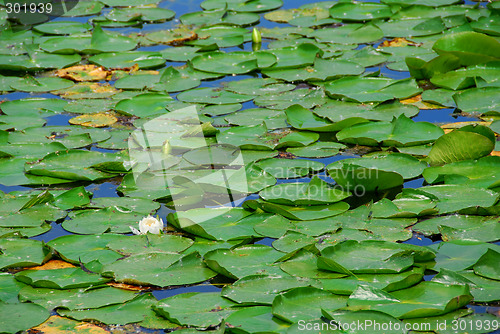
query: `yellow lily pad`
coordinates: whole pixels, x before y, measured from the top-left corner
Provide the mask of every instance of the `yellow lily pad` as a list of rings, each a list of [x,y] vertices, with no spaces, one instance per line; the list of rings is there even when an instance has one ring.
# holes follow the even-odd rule
[[[105,82],[104,84],[91,82],[80,82],[69,88],[52,92],[53,94],[62,96],[60,98],[71,99],[76,99],[99,98],[106,98],[122,91],[117,89]]]
[[[30,267],[24,269],[37,270],[46,270],[53,269],[70,268],[75,267],[74,265],[65,261],[59,260],[51,260],[46,263],[40,266]]]
[[[413,105],[421,109],[427,110],[434,109],[440,109],[447,108],[440,105],[422,101],[422,98],[420,93],[419,95],[417,95],[407,99],[401,100],[399,101],[403,104],[409,105]]]
[[[31,329],[37,333],[53,334],[72,333],[95,334],[106,334],[110,333],[110,332],[96,325],[86,322],[81,322],[58,316],[51,316],[47,321]]]
[[[104,127],[109,126],[117,122],[117,118],[111,114],[105,113],[98,113],[92,114],[81,115],[73,118],[69,120],[70,125],[71,124],[84,126],[97,128],[98,127]]]
[[[491,122],[475,121],[468,121],[464,122],[460,122],[450,123],[444,124],[440,126],[443,129],[456,129],[461,128],[468,125],[480,125],[487,126],[491,125]]]
[[[110,75],[110,71],[101,66],[91,65],[78,65],[67,68],[61,69],[55,71],[55,75],[62,78],[68,79],[79,82],[86,81],[101,81],[106,79]]]
[[[420,46],[421,44],[410,41],[404,38],[398,37],[395,38],[391,40],[382,41],[384,42],[380,45],[383,47],[405,47],[409,45],[410,46]]]

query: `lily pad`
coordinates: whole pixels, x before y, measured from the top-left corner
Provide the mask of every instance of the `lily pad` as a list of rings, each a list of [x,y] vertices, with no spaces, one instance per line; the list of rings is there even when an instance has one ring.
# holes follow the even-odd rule
[[[36,78],[27,76],[23,79],[16,82],[11,85],[12,88],[16,90],[28,92],[45,92],[63,89],[73,86],[73,82],[65,79],[52,77],[42,77]]]
[[[445,314],[460,308],[468,303],[472,299],[468,286],[454,285],[448,285],[435,282],[423,282],[415,286],[407,289],[393,292],[382,297],[377,295],[375,291],[372,295],[368,291],[364,292],[360,291],[358,298],[356,291],[349,297],[348,306],[365,305],[369,309],[383,312],[400,319],[425,317],[426,316],[435,316]],[[367,304],[371,302],[375,304]],[[364,288],[357,288],[360,290]]]
[[[349,20],[358,21],[363,21],[388,18],[392,16],[392,12],[389,6],[384,4],[368,3],[353,4],[355,3],[340,3],[331,7],[329,11],[331,17],[345,21]]]
[[[414,122],[405,116],[401,114],[398,118],[394,118],[392,122],[375,122],[356,124],[337,133],[337,139],[342,142],[354,144],[373,146],[380,142],[385,146],[413,146],[433,142],[445,133],[441,128],[433,124],[426,122]]]
[[[266,201],[272,203],[288,205],[325,205],[325,204],[338,202],[350,196],[349,192],[334,188],[326,182],[315,176],[309,183],[285,183],[276,185],[265,189],[259,193],[259,196]]]
[[[250,245],[235,248],[231,250],[225,249],[217,249],[206,253],[204,257],[207,265],[216,272],[230,278],[236,279],[255,274],[264,275],[283,275],[283,271],[279,267],[271,265],[283,255],[269,246],[261,245]]]
[[[346,297],[333,294],[325,290],[312,287],[296,287],[283,294],[277,296],[273,302],[273,314],[277,317],[291,323],[298,322],[299,320],[304,321],[315,320],[321,317],[321,309],[336,310],[346,306],[347,299]]]
[[[320,162],[307,160],[303,159],[295,159],[289,160],[283,159],[272,158],[268,159],[262,160],[256,164],[266,172],[272,175],[276,178],[293,178],[306,176],[310,173],[317,172],[323,169],[324,165]],[[311,146],[307,146],[308,149]]]
[[[49,311],[59,307],[63,307],[69,309],[78,309],[97,308],[114,304],[121,304],[136,297],[136,291],[125,290],[106,286],[94,289],[67,289],[63,290],[46,288],[36,288],[29,286],[25,286],[20,293],[20,299],[23,303],[29,301],[45,307]],[[78,296],[77,300],[73,296]]]
[[[193,326],[203,328],[219,325],[222,320],[235,311],[232,307],[235,303],[230,300],[223,297],[218,292],[206,293],[193,292],[189,293],[179,294],[159,301],[157,305],[152,308],[162,316],[180,325],[189,326]]]
[[[220,104],[231,104],[249,101],[254,97],[249,95],[238,94],[216,88],[197,88],[199,89],[194,89],[178,94],[177,98],[181,101],[186,102],[197,103]]]
[[[90,114],[78,116],[73,118],[68,121],[70,124],[74,124],[83,126],[87,126],[96,128],[109,126],[117,122],[117,118],[110,114],[106,113],[98,113],[96,114]]]
[[[313,280],[299,278],[288,276],[272,276],[253,275],[244,277],[231,285],[225,286],[221,293],[223,296],[243,305],[264,304],[271,305],[274,299],[280,292],[289,290],[290,288],[309,286],[311,285],[315,286],[319,283]]]
[[[7,238],[2,238],[0,241],[2,251],[2,255],[0,258],[0,268],[23,267],[40,265],[46,261],[51,257],[51,249],[38,240]]]
[[[467,160],[474,160],[488,155],[494,148],[495,141],[493,131],[486,127],[482,126],[466,126],[444,135],[437,139],[432,148],[429,154],[429,160],[432,165],[462,161]]]
[[[49,318],[50,314],[46,309],[39,305],[26,303],[10,304],[4,302],[0,302],[0,312],[5,315],[5,317],[0,326],[0,331],[7,333],[16,333],[23,330],[27,330],[42,323]]]
[[[198,253],[194,252],[184,256],[177,253],[163,253],[154,252],[133,255],[104,266],[102,270],[102,275],[113,277],[116,281],[129,284],[148,285],[154,285],[164,287],[174,285],[179,285],[199,283],[214,277],[216,273],[207,267],[202,261]],[[136,268],[132,271],[131,272],[131,268]]]
[[[122,255],[106,247],[108,243],[112,243],[113,241],[121,238],[121,235],[111,234],[105,234],[101,235],[71,235],[61,236],[52,240],[48,243],[52,248],[56,250],[61,258],[69,262],[77,264],[81,262],[86,263],[97,260],[102,264],[110,263],[122,257]]]
[[[403,99],[416,95],[422,91],[416,84],[414,79],[395,80],[381,77],[346,77],[331,82],[324,86],[326,91],[332,98],[345,98],[359,102],[381,102],[396,98]]]
[[[16,274],[16,279],[24,283],[32,286],[41,288],[62,289],[83,288],[102,285],[111,279],[104,278],[97,274],[86,272],[80,268],[63,268],[61,269],[35,270],[28,270],[22,271]]]

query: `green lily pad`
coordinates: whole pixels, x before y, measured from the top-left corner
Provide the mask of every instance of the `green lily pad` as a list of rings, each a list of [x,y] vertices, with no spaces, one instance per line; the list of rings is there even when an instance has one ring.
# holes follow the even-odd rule
[[[128,68],[132,67],[136,65],[141,69],[154,68],[162,66],[166,60],[162,57],[160,53],[156,52],[142,52],[135,51],[131,52],[123,52],[119,53],[113,52],[100,54],[90,57],[89,60],[92,63],[109,68],[117,69],[118,68]]]
[[[492,188],[496,187],[498,183],[497,178],[499,171],[500,160],[499,157],[493,156],[488,156],[475,160],[469,160],[450,163],[440,166],[428,167],[423,171],[423,175],[427,182],[431,184],[439,183],[444,181],[447,184],[468,184],[488,188]]]
[[[258,195],[267,202],[285,205],[323,205],[330,203],[338,202],[350,196],[350,192],[331,187],[331,185],[317,177],[313,177],[310,183],[284,183],[269,187],[263,190]]]
[[[213,50],[215,45],[220,48],[225,47],[232,47],[237,46],[245,42],[251,40],[250,33],[247,29],[230,25],[216,25],[212,26],[204,27],[195,30],[198,39],[196,39],[185,42],[186,45],[198,46]]]
[[[267,212],[279,214],[289,219],[296,220],[312,220],[330,217],[343,213],[349,209],[349,205],[344,202],[338,202],[333,204],[327,205],[301,206],[291,206],[272,203],[261,201],[263,202],[252,202],[246,201],[243,206],[255,206]]]
[[[392,12],[390,7],[386,5],[382,4],[370,3],[361,3],[357,4],[351,3],[338,3],[331,7],[329,11],[331,17],[345,21],[349,20],[358,21],[363,21],[388,18],[392,16]]]
[[[264,108],[256,108],[252,109],[246,109],[232,114],[224,117],[224,120],[231,124],[236,125],[246,126],[257,125],[264,123],[267,129],[276,129],[283,128],[287,127],[286,118],[284,114],[280,111],[276,110],[272,110]]]
[[[445,35],[434,43],[433,48],[438,54],[450,54],[460,59],[461,65],[472,65],[485,63],[489,61],[499,60],[500,46],[500,42],[494,38],[480,33],[468,31]]]
[[[237,328],[243,333],[247,334],[252,333],[270,331],[274,333],[284,333],[290,326],[290,324],[275,317],[273,315],[271,307],[265,306],[256,306],[252,307],[244,308],[232,313],[226,320],[227,327]]]
[[[97,210],[84,210],[74,213],[73,211],[70,216],[72,218],[63,222],[62,227],[71,232],[81,234],[97,234],[109,232],[110,233],[130,233],[130,226],[134,226],[143,216],[141,213],[128,211],[124,212],[115,207],[108,208]]]
[[[412,228],[414,231],[422,233],[425,235],[435,235],[441,233],[442,237],[445,241],[458,240],[481,241],[486,242],[496,241],[500,239],[500,226],[498,226],[498,218],[496,217],[485,216],[485,217],[480,216],[454,215],[450,216],[436,217],[421,222]]]
[[[453,96],[453,99],[456,104],[458,109],[462,110],[463,112],[474,113],[485,113],[491,111],[500,111],[500,99],[498,98],[500,90],[500,88],[496,87],[486,87],[484,88],[478,88],[468,89],[464,91],[455,93]]]
[[[252,78],[236,81],[230,81],[225,85],[225,89],[232,92],[240,94],[244,94],[248,95],[257,96],[263,95],[271,93],[280,93],[292,90],[296,87],[292,84],[282,83],[278,80],[270,78]]]
[[[22,271],[16,274],[16,279],[24,283],[34,287],[56,289],[88,288],[87,287],[102,285],[111,280],[94,273],[89,273],[79,268],[64,268],[60,269],[34,270],[28,270]]]
[[[94,320],[105,324],[122,325],[133,323],[145,322],[149,319],[156,317],[154,311],[150,308],[158,302],[150,292],[139,296],[125,303],[115,304],[93,309],[81,309],[71,310],[61,309],[57,312],[62,316],[79,320]]]
[[[456,70],[440,74],[435,75],[429,80],[435,85],[446,89],[457,90],[468,88],[477,85],[477,81],[481,80],[482,84],[482,87],[487,86],[499,87],[498,79],[500,72],[499,62],[492,62],[485,65],[476,65],[465,68],[460,68]]]
[[[323,270],[319,270],[317,266],[317,257],[312,253],[306,250],[302,249],[292,253],[287,260],[280,265],[281,269],[290,275],[297,277],[309,278],[328,279],[335,279],[347,276],[346,275]]]
[[[433,165],[456,162],[466,160],[474,160],[488,155],[494,148],[495,141],[493,131],[486,127],[482,126],[466,126],[444,135],[437,139],[432,148],[429,154],[429,162]]]
[[[156,115],[163,114],[167,112],[165,108],[167,102],[172,101],[172,98],[168,95],[156,93],[144,93],[129,99],[125,99],[119,102],[115,107],[118,112],[128,116],[149,117]]]
[[[194,292],[177,295],[161,300],[153,308],[157,313],[173,322],[186,326],[193,326],[201,328],[206,328],[212,326],[216,326],[220,324],[222,320],[235,311],[232,307],[235,303],[221,296],[219,292],[204,293]]]
[[[433,142],[445,133],[441,128],[433,124],[426,122],[414,122],[402,114],[398,118],[394,118],[392,122],[375,122],[356,124],[337,133],[337,139],[342,142],[361,145],[374,146],[380,142],[385,146],[413,146]]]
[[[343,329],[348,324],[360,324],[359,329],[354,329],[353,333],[361,333],[364,329],[369,328],[371,333],[376,334],[400,334],[405,333],[402,322],[395,318],[387,314],[380,312],[367,310],[355,311],[330,311],[327,309],[323,309],[322,312],[324,317],[332,323],[333,322],[333,326],[330,326],[332,333],[340,333],[339,330]],[[388,328],[382,329],[382,326],[370,325],[371,324],[389,324],[389,323],[393,325]],[[324,325],[321,323],[317,325]]]
[[[0,241],[2,252],[0,259],[0,268],[5,269],[3,268],[21,267],[41,265],[51,257],[51,249],[38,240],[7,238],[2,238]]]
[[[394,19],[384,22],[377,23],[378,28],[382,31],[385,36],[390,37],[405,37],[412,36],[412,38],[419,36],[424,36],[435,35],[440,33],[447,28],[446,27],[441,17],[423,18],[418,17],[418,18],[405,19],[401,20]]]
[[[384,34],[378,26],[369,24],[364,25],[362,24],[352,24],[346,25],[340,27],[320,29],[309,34],[308,37],[313,37],[319,42],[346,44],[359,43],[367,43],[374,42],[382,38]]]
[[[473,268],[476,274],[490,279],[499,280],[500,276],[500,272],[498,267],[498,263],[500,258],[500,253],[490,248],[476,263]]]
[[[356,296],[356,290],[349,299],[348,304],[350,307],[362,305],[369,309],[383,312],[399,319],[414,318],[442,315],[453,311],[467,304],[472,299],[468,286],[454,285],[450,285],[434,282],[423,282],[415,286],[407,289],[392,292],[383,296],[377,295],[377,290],[367,291],[359,291],[359,297]],[[360,290],[364,288],[357,288]]]
[[[25,71],[38,71],[41,69],[45,69],[62,68],[73,65],[81,61],[81,56],[76,54],[61,55],[44,52],[38,51],[40,52],[34,52],[30,55],[18,55],[14,58],[9,55],[0,55],[0,69],[4,70]]]
[[[136,292],[128,290],[120,289],[109,287],[102,287],[94,289],[67,289],[63,290],[46,288],[35,288],[31,286],[25,286],[20,292],[19,299],[23,302],[31,302],[45,307],[49,311],[59,307],[63,307],[69,309],[80,309],[97,308],[114,304],[121,304],[136,297]],[[73,296],[78,296],[77,300]]]
[[[286,276],[273,276],[252,275],[246,276],[232,284],[224,287],[221,292],[222,296],[230,299],[240,304],[247,305],[253,305],[264,304],[271,305],[274,299],[279,293],[296,287],[317,286],[318,282],[312,280]]]
[[[491,280],[475,274],[473,271],[463,271],[459,273],[460,275],[474,284],[471,288],[471,294],[473,295],[476,302],[488,302],[496,300],[499,292],[500,292],[500,283],[496,280]]]
[[[414,79],[395,80],[386,78],[376,77],[346,77],[331,82],[325,85],[325,90],[332,98],[345,98],[359,102],[381,102],[396,98],[403,99],[416,95],[422,91],[416,84]]]
[[[172,92],[182,91],[194,88],[200,85],[201,81],[198,77],[189,75],[189,71],[183,70],[178,70],[173,67],[168,67],[160,77],[158,82],[156,82],[151,86],[153,90]],[[134,80],[134,77],[128,77],[133,80]]]
[[[109,173],[118,173],[127,172],[124,168],[124,157],[122,155],[80,150],[69,150],[62,152],[50,153],[39,162],[26,166],[26,172],[35,175],[56,177],[68,180],[67,182],[76,181],[105,179],[113,175]]]
[[[330,80],[341,76],[352,75],[358,75],[364,72],[364,68],[357,63],[345,60],[335,60],[316,58],[312,66],[294,69],[266,69],[262,71],[262,73],[272,78],[285,80],[291,82],[311,80],[322,80],[320,81]]]
[[[180,101],[194,103],[222,104],[232,104],[236,103],[245,102],[251,100],[253,97],[249,95],[238,94],[216,88],[197,88],[199,89],[194,89],[178,94],[177,97]]]
[[[20,290],[27,285],[22,283],[15,279],[13,274],[8,273],[0,273],[0,280],[1,283],[0,288],[0,301],[11,304],[19,303],[18,295]]]
[[[90,0],[92,1],[79,2],[71,9],[63,14],[62,16],[65,17],[73,17],[93,15],[98,15],[104,7],[103,3],[102,3],[98,1],[94,1]]]
[[[37,25],[32,28],[37,31],[45,34],[56,35],[69,35],[73,34],[84,33],[88,31],[91,27],[89,24],[69,21],[59,21],[55,22],[49,22]]]
[[[321,309],[335,310],[346,307],[347,297],[334,294],[325,290],[312,287],[298,287],[290,290],[283,294],[277,296],[273,302],[273,314],[280,319],[293,323],[300,320],[303,321],[315,320],[321,317]]]
[[[122,257],[122,255],[112,250],[107,248],[107,244],[119,239],[124,236],[113,234],[103,234],[101,235],[71,235],[61,236],[50,241],[49,241],[48,245],[55,249],[64,260],[76,264],[81,262],[86,263],[96,260],[103,264],[111,263]]]
[[[181,285],[199,283],[214,277],[216,273],[207,267],[202,261],[198,253],[194,252],[184,256],[177,253],[152,252],[132,255],[107,265],[102,268],[102,274],[105,276],[114,277],[115,281],[129,284],[148,285],[154,285],[164,287],[174,285]],[[131,272],[131,268],[136,268],[132,271]]]
[[[438,199],[439,201],[436,207],[441,214],[454,212],[460,210],[475,207],[473,206],[482,207],[488,207],[494,205],[497,200],[497,193],[486,189],[463,186],[464,185],[437,185],[433,186],[428,186],[420,188],[414,194],[423,194],[432,199]]]
[[[6,101],[2,103],[2,112],[7,115],[28,116],[46,116],[55,114],[63,112],[63,108],[67,105],[67,101],[56,99],[32,98],[25,99]]]
[[[5,317],[0,325],[0,331],[6,333],[16,333],[20,331],[27,330],[42,323],[49,318],[50,314],[46,309],[39,305],[26,303],[10,304],[4,302],[0,302],[0,311]]]
[[[295,155],[300,157],[311,158],[320,158],[333,156],[339,153],[343,149],[347,147],[342,144],[334,142],[318,142],[304,147],[296,147],[288,148],[287,151],[288,152]]]
[[[193,241],[187,238],[168,234],[162,234],[158,235],[152,234],[146,235],[137,235],[115,239],[107,243],[106,247],[119,253],[126,256],[136,254],[157,252],[172,253],[184,251],[192,245]]]
[[[96,26],[91,36],[73,37],[58,37],[46,40],[39,47],[47,52],[54,53],[69,54],[77,52],[86,53],[113,52],[118,52],[129,51],[135,48],[137,44],[133,39],[117,34],[104,31],[100,26]]]
[[[266,172],[272,175],[276,178],[291,178],[302,177],[314,172],[318,172],[324,168],[324,164],[316,161],[312,161],[303,159],[291,159],[293,160],[283,159],[272,158],[268,159],[262,160],[256,164]]]
[[[324,91],[321,89],[297,89],[285,92],[278,94],[274,94],[274,93],[262,95],[254,99],[254,103],[258,106],[281,110],[289,107],[295,104],[298,104],[305,108],[312,108],[316,106],[321,106],[327,102]]]
[[[54,204],[61,209],[64,210],[82,207],[90,203],[90,199],[89,194],[83,187],[75,187],[57,196],[54,200]]]
[[[283,255],[269,246],[261,245],[250,245],[235,248],[230,250],[226,249],[216,249],[205,254],[204,258],[207,265],[216,272],[230,278],[236,279],[255,274],[264,275],[283,275],[283,271],[279,267],[271,265]]]
[[[56,221],[65,218],[67,214],[66,212],[48,203],[45,203],[22,209],[17,212],[10,212],[7,214],[3,213],[0,217],[0,226],[5,227],[39,227],[47,221]]]
[[[209,10],[225,8],[239,12],[262,12],[267,11],[281,7],[284,3],[280,0],[257,0],[250,3],[242,0],[205,0],[201,3],[201,7],[205,10]]]
[[[345,295],[351,295],[356,290],[359,285],[367,286],[379,289],[388,292],[405,289],[410,287],[423,280],[424,269],[421,267],[412,267],[409,269],[396,274],[356,274],[356,276],[351,276],[342,278],[338,278],[333,280],[329,279],[320,279],[323,289],[330,291],[336,294]]]
[[[240,208],[200,208],[188,210],[182,213],[178,212],[169,216],[169,220],[174,226],[187,232],[207,239],[216,240],[243,239],[254,235],[253,226],[262,218],[259,216],[255,218],[251,216],[251,213]]]
[[[171,20],[175,16],[175,12],[171,10],[163,8],[155,8],[133,7],[127,8],[116,8],[111,11],[104,16],[108,19],[112,21],[127,22],[132,21],[155,22],[159,22]]]
[[[318,257],[318,268],[332,271],[340,273],[350,274],[351,272],[363,274],[388,273],[399,273],[409,268],[416,262],[428,261],[434,258],[435,253],[431,250],[420,246],[412,246],[404,244],[396,244],[384,241],[374,240],[368,240],[359,242],[352,240],[348,240],[333,246],[325,248],[321,251],[322,256]]]
[[[491,244],[481,242],[463,241],[453,241],[449,242],[443,242],[430,247],[436,250],[436,264],[433,268],[433,270],[438,271],[442,268],[454,271],[466,270],[473,267],[482,256],[491,248],[496,251],[499,250],[498,246]]]
[[[224,53],[219,51],[219,52],[206,53],[195,57],[191,60],[193,67],[198,70],[226,74],[241,74],[253,71],[259,68],[265,68],[273,65],[276,61],[276,57],[273,55],[268,53],[244,52],[238,52]]]
[[[420,176],[426,167],[428,165],[408,154],[394,153],[390,154],[386,153],[375,152],[375,153],[363,156],[363,158],[357,158],[342,160],[329,165],[326,167],[328,171],[335,166],[344,165],[354,165],[372,169],[375,169],[394,172],[400,174],[405,179],[411,179]]]
[[[256,13],[227,11],[225,7],[220,9],[206,10],[203,11],[186,13],[180,16],[181,22],[186,25],[195,25],[200,26],[220,24],[226,24],[244,26],[250,25],[256,23],[260,20],[260,16]]]
[[[73,82],[65,79],[52,77],[42,77],[36,78],[27,76],[23,79],[16,82],[11,85],[12,88],[16,90],[28,92],[45,92],[63,89],[73,86]]]

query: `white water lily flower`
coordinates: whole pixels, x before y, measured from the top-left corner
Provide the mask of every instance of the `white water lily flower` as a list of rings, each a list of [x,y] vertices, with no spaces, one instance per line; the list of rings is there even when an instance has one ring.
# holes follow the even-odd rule
[[[139,230],[131,226],[129,226],[132,232],[137,235],[143,235],[149,233],[147,232],[154,234],[159,234],[162,232],[164,225],[162,219],[157,216],[157,218],[151,217],[153,216],[149,216],[144,218],[139,222]]]

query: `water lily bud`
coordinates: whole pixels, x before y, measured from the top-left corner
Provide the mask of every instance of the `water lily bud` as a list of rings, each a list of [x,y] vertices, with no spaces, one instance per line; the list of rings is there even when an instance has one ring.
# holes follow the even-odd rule
[[[144,218],[139,222],[139,230],[138,230],[131,226],[129,226],[131,230],[134,234],[141,235],[143,235],[149,233],[155,234],[159,234],[163,231],[164,224],[161,218],[157,217],[158,218],[151,217],[153,216],[149,216]]]
[[[163,145],[162,148],[162,150],[163,154],[167,155],[171,153],[172,149],[172,147],[170,143],[169,144],[169,140],[166,140]]]
[[[262,41],[262,39],[260,31],[256,28],[254,26],[252,34],[252,42],[256,44],[260,44]]]

